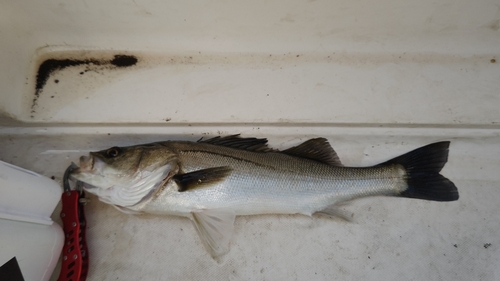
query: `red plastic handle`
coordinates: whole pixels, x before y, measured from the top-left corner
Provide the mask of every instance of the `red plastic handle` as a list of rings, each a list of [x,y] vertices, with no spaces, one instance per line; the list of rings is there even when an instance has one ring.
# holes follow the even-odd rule
[[[87,243],[86,238],[86,220],[84,212],[84,204],[80,203],[79,209],[80,213],[80,237],[79,235],[80,243],[80,247],[82,259],[82,268],[79,281],[85,281],[87,277],[89,262],[89,255]],[[84,196],[80,196],[81,199]]]
[[[58,281],[83,281],[86,279],[88,267],[88,252],[85,235],[86,223],[83,210],[83,204],[79,203],[80,196],[76,190],[64,192],[62,196],[62,207],[61,216],[63,223],[63,228],[65,235],[65,241],[62,254],[62,266]]]

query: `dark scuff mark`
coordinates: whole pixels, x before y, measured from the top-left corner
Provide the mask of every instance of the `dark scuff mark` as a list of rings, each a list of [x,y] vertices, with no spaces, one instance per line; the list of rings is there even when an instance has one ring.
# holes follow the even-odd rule
[[[39,67],[37,74],[36,81],[36,88],[37,92],[35,95],[39,94],[38,91],[42,90],[51,74],[57,70],[61,70],[69,67],[81,65],[86,64],[90,64],[101,65],[103,61],[88,59],[90,60],[81,60],[65,59],[61,60],[55,59],[48,59],[43,62]]]
[[[115,55],[114,59],[110,63],[118,67],[127,67],[135,65],[138,61],[138,60],[135,56],[125,55]]]
[[[92,66],[90,65],[99,66],[109,66],[110,68],[125,67],[129,67],[135,65],[138,61],[137,57],[129,55],[115,55],[112,60],[96,59],[48,59],[42,62],[39,67],[36,78],[35,92],[31,108],[31,113],[35,113],[35,108],[39,97],[51,74],[57,71],[62,70],[69,67],[73,67],[83,65]],[[83,75],[84,71],[79,73]],[[54,81],[58,83],[59,79]],[[85,72],[89,71],[88,67]],[[33,114],[31,117],[33,118]]]

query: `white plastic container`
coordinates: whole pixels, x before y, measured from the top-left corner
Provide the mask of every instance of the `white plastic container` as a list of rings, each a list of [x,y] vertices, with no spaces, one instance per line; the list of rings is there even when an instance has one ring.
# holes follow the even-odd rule
[[[39,280],[44,281],[49,279],[58,261],[64,240],[64,235],[60,226],[52,222],[51,215],[60,199],[63,190],[55,181],[28,170],[0,161],[0,266],[14,257],[16,257],[25,280]]]
[[[0,161],[0,219],[5,219],[49,225],[53,224],[51,216],[60,199],[62,192],[62,188],[53,180],[28,170]]]

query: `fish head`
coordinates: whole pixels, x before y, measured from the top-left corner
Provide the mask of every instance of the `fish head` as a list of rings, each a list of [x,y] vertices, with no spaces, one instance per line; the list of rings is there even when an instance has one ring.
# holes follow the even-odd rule
[[[95,152],[91,152],[86,156],[81,156],[79,167],[70,174],[71,178],[78,180],[84,183],[85,190],[98,196],[100,200],[110,204],[121,206],[131,206],[139,202],[159,188],[161,184],[165,182],[167,177],[176,173],[178,169],[178,158],[176,153],[164,146],[155,143],[153,144],[124,147],[115,147]]]

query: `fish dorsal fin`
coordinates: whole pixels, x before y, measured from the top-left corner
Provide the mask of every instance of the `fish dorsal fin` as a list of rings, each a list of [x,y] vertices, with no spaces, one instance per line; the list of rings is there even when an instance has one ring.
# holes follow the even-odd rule
[[[203,243],[213,258],[216,258],[228,252],[229,250],[229,243],[233,234],[235,217],[234,211],[222,209],[214,209],[210,210],[203,210],[196,212],[192,212],[193,221],[197,231]]]
[[[305,158],[317,161],[330,165],[337,166],[343,166],[341,163],[339,158],[336,153],[325,138],[315,138],[307,141],[297,146],[282,151],[282,153],[289,155]]]
[[[239,149],[257,152],[270,152],[275,151],[267,146],[268,139],[262,138],[243,138],[238,134],[236,135],[232,135],[224,137],[219,136],[205,140],[200,139],[198,142],[201,143],[205,143],[217,145]]]
[[[232,170],[229,166],[219,167],[209,168],[188,173],[182,174],[178,174],[172,177],[178,184],[179,188],[178,192],[182,192],[198,188],[221,181],[227,176],[229,175]]]

